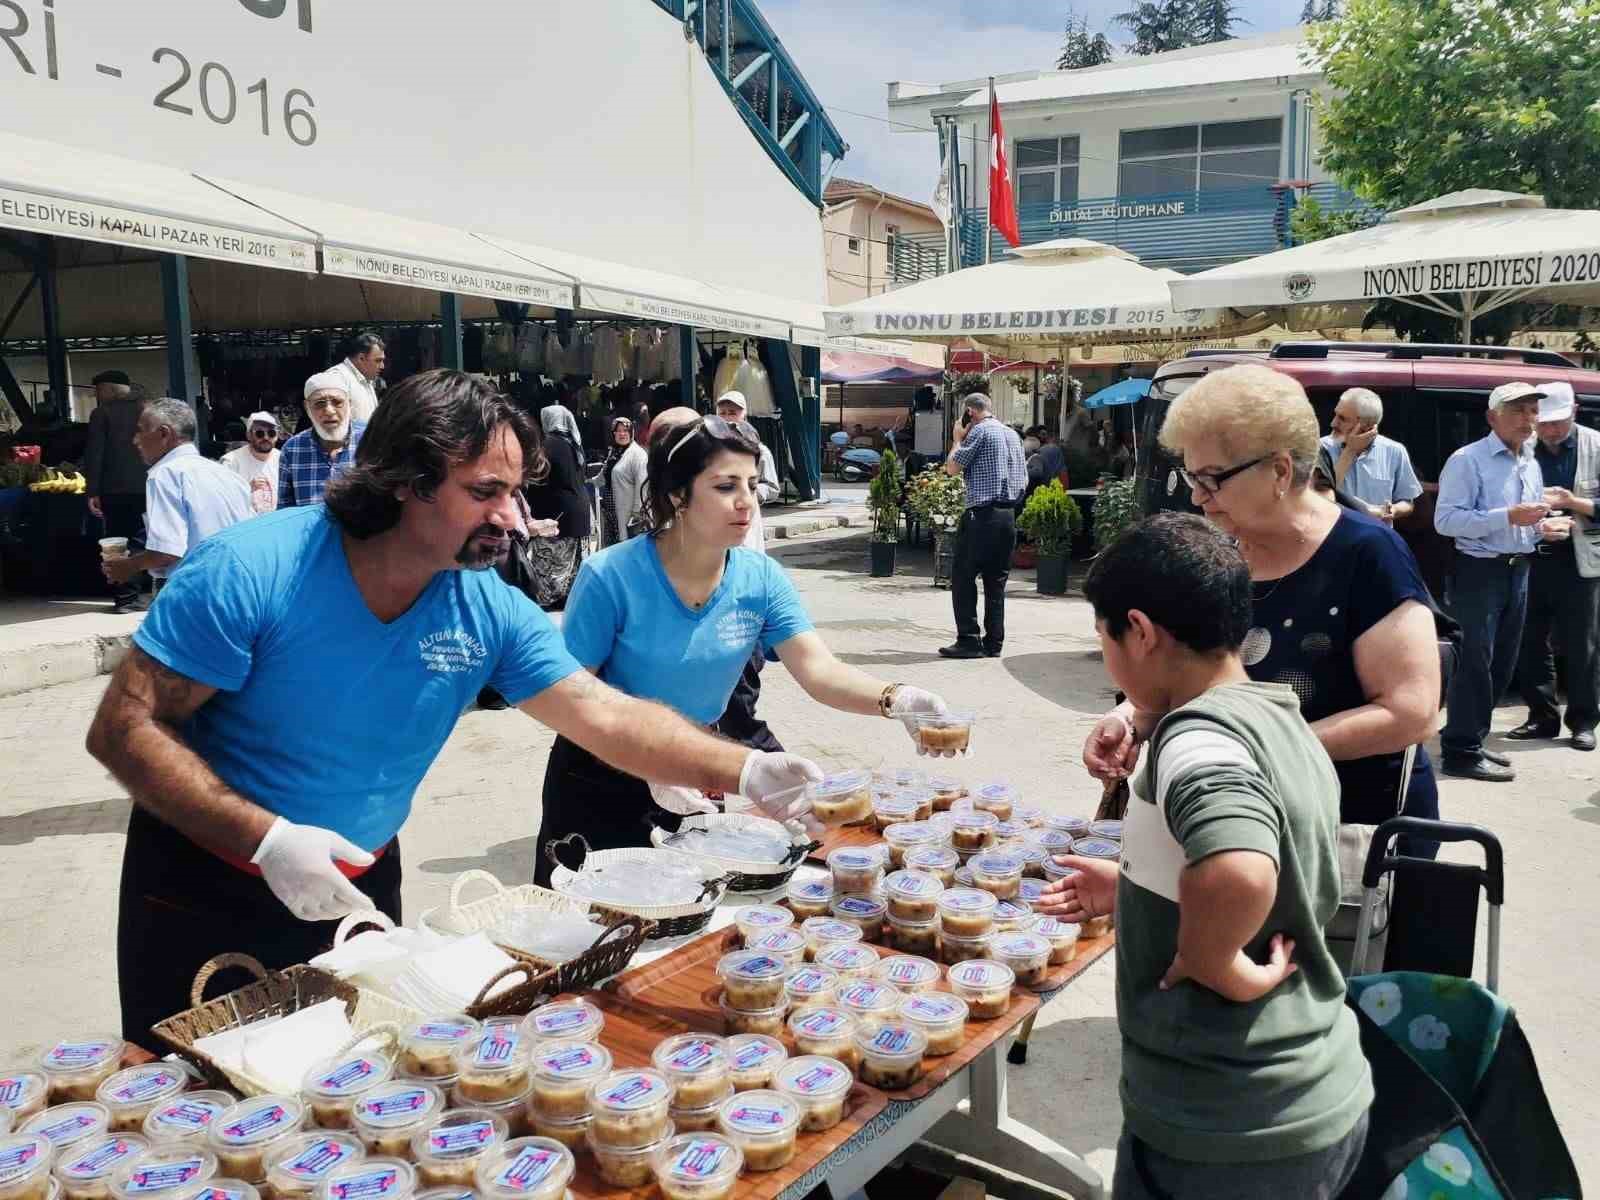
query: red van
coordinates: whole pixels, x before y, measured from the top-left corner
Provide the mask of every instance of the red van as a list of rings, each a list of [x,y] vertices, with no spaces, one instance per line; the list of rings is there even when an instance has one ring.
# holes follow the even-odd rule
[[[1500,383],[1568,381],[1575,389],[1579,422],[1600,430],[1600,372],[1580,369],[1553,351],[1504,347],[1307,341],[1280,344],[1269,351],[1194,351],[1159,368],[1144,408],[1140,433],[1140,476],[1146,512],[1174,509],[1194,511],[1177,469],[1182,463],[1159,446],[1158,434],[1172,400],[1207,373],[1243,363],[1262,364],[1298,379],[1316,409],[1320,430],[1326,435],[1334,407],[1344,390],[1358,386],[1374,390],[1385,403],[1380,432],[1405,445],[1425,490],[1413,514],[1396,526],[1415,551],[1430,586],[1440,595],[1452,547],[1432,530],[1433,506],[1440,468],[1454,450],[1486,434],[1487,395]]]

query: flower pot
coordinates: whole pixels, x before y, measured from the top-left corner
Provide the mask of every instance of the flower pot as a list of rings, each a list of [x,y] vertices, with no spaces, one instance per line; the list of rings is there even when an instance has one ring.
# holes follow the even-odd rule
[[[891,577],[895,572],[896,543],[875,541],[870,543],[870,576],[875,577]]]
[[[1037,563],[1037,589],[1041,594],[1052,595],[1064,595],[1067,589],[1070,572],[1070,558],[1064,553],[1059,555],[1039,556]]]

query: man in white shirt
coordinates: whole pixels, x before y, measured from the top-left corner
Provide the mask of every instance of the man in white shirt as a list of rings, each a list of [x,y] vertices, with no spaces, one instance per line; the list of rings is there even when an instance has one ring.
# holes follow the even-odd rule
[[[759,645],[745,668],[716,727],[719,733],[752,748],[781,752],[781,745],[764,720],[757,716],[755,710],[760,695],[760,674],[766,660]],[[780,488],[772,453],[760,440],[758,433],[747,419],[748,403],[742,392],[731,390],[719,397],[716,405],[717,413],[724,420],[739,427],[760,445],[755,507],[742,547],[765,554],[764,527],[760,506],[777,498]]]
[[[178,399],[162,398],[147,404],[140,414],[132,442],[149,468],[146,482],[145,549],[139,553],[102,562],[104,573],[114,583],[123,583],[141,571],[148,571],[154,579],[157,594],[185,555],[212,534],[253,516],[249,490],[238,476],[219,463],[202,457],[195,446],[196,420],[193,408]]]
[[[1368,388],[1348,388],[1341,396],[1331,420],[1331,434],[1320,441],[1334,465],[1336,489],[1365,512],[1389,524],[1410,514],[1422,491],[1405,446],[1377,432],[1383,416],[1382,398]]]
[[[268,411],[259,411],[250,415],[246,425],[246,444],[224,454],[221,463],[241,478],[250,490],[253,510],[259,513],[274,511],[277,505],[277,494],[280,452],[276,444],[279,431],[278,419]]]
[[[364,423],[371,421],[379,401],[375,384],[386,366],[386,353],[384,341],[374,333],[364,332],[353,337],[351,354],[342,362],[330,369],[343,377],[348,385],[352,420]]]

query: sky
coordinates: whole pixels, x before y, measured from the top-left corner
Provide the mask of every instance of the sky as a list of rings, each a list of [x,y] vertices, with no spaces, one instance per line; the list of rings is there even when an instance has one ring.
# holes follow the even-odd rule
[[[1029,69],[1053,69],[1068,7],[1057,0],[758,0],[761,11],[785,44],[851,149],[834,173],[925,202],[931,195],[939,169],[934,134],[900,130],[888,125],[887,82],[897,80],[935,83]],[[1241,37],[1271,32],[1297,24],[1302,0],[1240,0]],[[1119,49],[1128,36],[1109,17],[1132,6],[1129,0],[1079,0],[1075,11],[1087,18],[1091,31],[1104,30]]]

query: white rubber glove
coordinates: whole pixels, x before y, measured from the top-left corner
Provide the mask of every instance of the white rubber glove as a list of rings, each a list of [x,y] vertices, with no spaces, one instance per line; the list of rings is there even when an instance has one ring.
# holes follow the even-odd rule
[[[665,811],[680,815],[710,814],[720,811],[700,790],[690,788],[650,783],[649,787],[654,802]]]
[[[322,827],[294,824],[279,815],[259,844],[250,862],[258,866],[274,895],[298,918],[309,922],[342,918],[352,912],[375,908],[372,900],[356,888],[334,865],[335,859],[359,867],[370,867],[376,859],[339,835]]]
[[[892,718],[900,720],[915,744],[919,755],[926,755],[931,753],[923,748],[917,736],[917,717],[922,716],[946,716],[949,711],[947,704],[938,695],[922,689],[902,684],[896,691],[890,712]],[[953,751],[947,754],[954,757]]]
[[[799,823],[809,835],[816,836],[823,827],[812,815],[810,802],[805,793],[805,783],[820,781],[825,775],[817,765],[799,756],[755,751],[746,758],[741,771],[739,794],[752,802],[762,815],[785,824]]]

